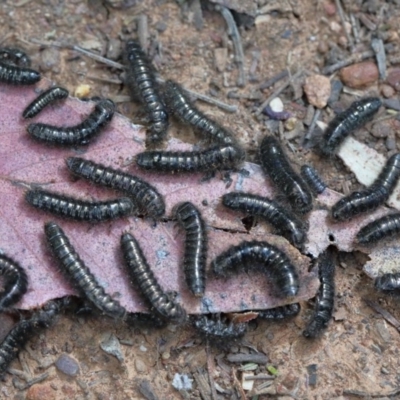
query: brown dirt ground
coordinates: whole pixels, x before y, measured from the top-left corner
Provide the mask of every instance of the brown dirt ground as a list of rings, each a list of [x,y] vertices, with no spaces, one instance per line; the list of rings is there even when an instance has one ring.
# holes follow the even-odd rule
[[[115,400],[148,398],[138,392],[138,384],[147,378],[159,399],[266,399],[272,397],[282,399],[320,399],[385,398],[400,390],[399,359],[400,337],[398,331],[364,303],[364,297],[373,300],[400,319],[400,311],[396,299],[376,294],[370,281],[361,271],[365,258],[362,254],[340,254],[340,265],[337,269],[336,281],[337,287],[335,317],[323,337],[313,341],[304,340],[301,333],[312,310],[312,305],[302,304],[302,313],[292,320],[279,323],[253,322],[243,341],[233,345],[226,351],[205,344],[190,327],[169,327],[159,331],[138,328],[132,329],[104,318],[69,316],[62,316],[56,325],[32,340],[12,365],[13,370],[0,385],[0,399],[86,399]],[[149,50],[162,77],[176,79],[186,87],[201,93],[215,95],[218,99],[239,106],[239,112],[229,114],[213,106],[199,104],[200,108],[232,129],[249,151],[249,159],[254,158],[256,146],[267,131],[266,122],[254,117],[254,110],[280,83],[264,91],[257,100],[257,85],[288,67],[293,71],[304,67],[310,74],[324,67],[324,48],[336,47],[346,55],[344,34],[331,30],[341,23],[338,13],[330,14],[333,4],[327,1],[283,1],[277,5],[264,22],[240,31],[244,47],[246,70],[250,69],[256,57],[261,56],[251,79],[244,88],[236,88],[237,71],[232,45],[222,16],[210,8],[203,10],[202,29],[196,29],[199,25],[196,2],[152,0],[135,1],[21,0],[17,2],[9,0],[0,4],[0,34],[3,43],[25,48],[44,75],[73,92],[81,84],[90,84],[90,96],[100,95],[120,100],[128,93],[120,82],[121,72],[68,49],[35,45],[31,40],[66,42],[81,45],[119,62],[119,47],[127,37],[137,37],[137,22],[140,15],[148,16]],[[277,368],[277,376],[265,394],[253,397],[241,391],[241,364],[232,364],[227,359],[227,353],[254,354],[257,350],[268,355],[268,363],[258,366],[254,373],[266,373],[267,365]],[[339,161],[323,160],[300,145],[302,133],[289,142],[294,152],[289,155],[297,165],[309,160],[319,169],[330,187],[340,191],[345,183],[356,182]],[[351,4],[354,14],[360,10],[377,19],[385,6],[386,30],[398,26],[399,11],[394,2],[367,1],[361,9],[358,0]],[[63,352],[78,360],[80,371],[78,377],[68,377],[55,369],[54,362]],[[296,102],[290,87],[281,96],[285,104],[300,120],[304,118],[307,104],[300,95]],[[112,333],[120,340],[123,362],[104,352],[98,345]],[[178,392],[171,385],[175,373],[186,374],[195,379],[192,390]],[[222,73],[215,70],[214,51],[218,48],[227,48],[226,64]],[[139,107],[131,102],[119,102],[119,111],[138,121]],[[386,154],[384,143],[363,131],[365,140]],[[259,9],[268,2],[243,1],[242,6],[252,4]],[[9,318],[2,317],[3,336],[10,324]],[[47,372],[43,382],[33,385],[31,380]],[[109,5],[136,3],[133,7],[114,8]],[[324,111],[321,118],[327,122],[331,117]],[[364,92],[379,91],[376,84]],[[182,134],[182,128],[175,128],[172,133]],[[266,382],[256,379],[255,388]],[[316,369],[316,382],[312,373],[313,365]],[[209,392],[209,381],[215,391]]]

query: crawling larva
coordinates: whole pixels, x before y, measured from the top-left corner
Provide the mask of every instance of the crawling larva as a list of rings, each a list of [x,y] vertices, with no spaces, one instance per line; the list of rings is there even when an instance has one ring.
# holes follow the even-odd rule
[[[41,190],[28,190],[25,195],[26,201],[31,205],[41,210],[46,211],[61,216],[70,218],[79,221],[99,222],[128,216],[135,213],[135,206],[129,198],[123,198],[100,202],[92,202],[79,200],[59,194]]]
[[[369,97],[353,102],[349,108],[335,117],[329,124],[326,130],[320,146],[322,152],[327,155],[333,155],[337,148],[350,133],[364,125],[371,120],[378,111],[382,103],[380,99],[375,97]]]
[[[27,275],[24,269],[15,261],[9,257],[4,254],[0,254],[0,276],[3,277],[4,282],[3,289],[0,293],[0,311],[11,306],[18,302],[27,291],[28,280]]]
[[[128,233],[121,235],[121,246],[131,280],[138,286],[144,298],[148,301],[152,308],[161,318],[174,323],[183,323],[186,318],[186,311],[168,295],[163,291],[146,260],[137,240]]]
[[[16,48],[5,47],[1,47],[0,50],[0,62],[1,62],[14,65],[18,67],[30,67],[31,63],[31,61],[29,57],[25,52],[20,49]]]
[[[265,174],[269,176],[279,190],[283,192],[292,206],[294,211],[303,214],[308,212],[312,209],[313,197],[311,192],[304,180],[294,171],[284,153],[282,148],[276,138],[267,135],[262,141],[260,148],[260,160]]]
[[[190,125],[207,138],[209,141],[217,143],[221,145],[233,145],[238,146],[236,141],[232,134],[226,129],[221,126],[216,122],[205,115],[194,106],[188,98],[179,84],[172,81],[167,81],[165,84],[165,102],[170,112],[182,122]]]
[[[288,305],[277,307],[270,309],[260,311],[256,311],[258,312],[258,318],[272,320],[280,320],[291,317],[297,315],[300,311],[300,304],[298,303],[294,303]]]
[[[169,173],[191,173],[207,171],[228,170],[236,169],[244,160],[245,155],[242,149],[235,146],[216,146],[204,151],[182,152],[175,152],[149,151],[138,154],[136,159],[137,165],[143,169]]]
[[[223,195],[222,200],[224,206],[234,210],[241,211],[254,216],[259,216],[274,226],[274,227],[279,233],[285,237],[296,247],[301,248],[306,240],[306,225],[288,210],[281,206],[276,202],[265,197],[260,196],[248,193],[236,192],[233,192]]]
[[[212,267],[215,274],[219,276],[226,276],[229,270],[236,269],[242,267],[251,267],[254,263],[263,266],[268,274],[271,278],[283,297],[295,296],[298,292],[299,286],[299,279],[295,268],[285,254],[274,246],[266,242],[258,241],[245,241],[238,245],[231,247],[212,261]]]
[[[374,210],[385,203],[393,191],[397,183],[400,176],[400,153],[396,153],[389,158],[377,178],[370,187],[363,190],[354,192],[349,195],[342,198],[332,207],[332,216],[334,220],[339,221],[348,220],[364,212],[370,212]]]
[[[386,273],[376,278],[375,283],[375,288],[381,291],[398,291],[400,288],[400,273]]]
[[[4,62],[0,62],[0,82],[13,85],[32,85],[38,82],[41,78],[40,73],[32,69],[28,68],[15,66],[7,63],[3,61]]]
[[[300,172],[301,176],[308,185],[314,194],[317,195],[323,193],[326,188],[326,185],[318,174],[316,170],[312,167],[308,165],[303,165]]]
[[[48,244],[54,256],[57,260],[62,271],[66,277],[85,299],[89,300],[93,305],[103,313],[113,318],[125,319],[127,316],[127,312],[125,308],[121,306],[119,302],[106,293],[103,288],[98,282],[88,267],[84,263],[76,251],[61,227],[54,222],[47,222],[44,228]]]
[[[314,338],[319,335],[322,331],[326,327],[332,316],[334,304],[335,288],[334,276],[335,274],[335,267],[331,253],[328,249],[317,259],[318,271],[319,271],[320,287],[316,298],[314,315],[305,330],[303,331],[303,335],[307,338]]]
[[[362,228],[360,230],[357,234],[356,238],[359,243],[364,245],[369,244],[375,243],[386,238],[392,237],[400,234],[400,213],[393,213],[395,214],[390,214],[373,221]]]
[[[52,87],[41,94],[28,105],[23,112],[23,118],[32,118],[39,114],[45,107],[57,100],[63,99],[67,98],[69,94],[68,90],[61,87]]]
[[[204,295],[206,280],[207,241],[207,233],[205,224],[200,212],[191,202],[185,202],[176,206],[174,213],[179,223],[184,229],[186,234],[185,245],[185,250],[183,262],[183,267],[187,284],[192,293],[199,298]]]
[[[62,308],[61,303],[57,301],[48,301],[42,309],[34,313],[30,319],[26,319],[19,322],[14,326],[4,339],[0,346],[0,377],[2,377],[7,370],[10,364],[17,356],[19,352],[32,337],[37,334],[40,330],[48,327],[52,324]]]
[[[138,213],[157,219],[161,217],[165,212],[165,204],[162,196],[154,187],[145,181],[137,177],[124,172],[107,167],[82,158],[75,157],[71,157],[66,160],[68,168],[76,175],[89,180],[97,184],[115,189],[123,192],[131,198],[138,208]]]
[[[163,102],[162,98],[155,76],[153,68],[145,53],[137,42],[133,40],[129,40],[126,44],[125,56],[125,60],[128,67],[127,72],[127,85],[131,90],[134,98],[138,98],[144,107],[150,123],[148,142],[149,146],[159,143],[166,137],[168,126],[168,115],[166,107]]]
[[[77,125],[69,127],[61,127],[40,123],[29,124],[27,129],[30,135],[36,139],[50,144],[67,145],[87,145],[93,137],[100,133],[100,132],[111,120],[114,114],[115,108],[115,103],[108,99],[103,99],[96,104],[94,110],[84,121]]]

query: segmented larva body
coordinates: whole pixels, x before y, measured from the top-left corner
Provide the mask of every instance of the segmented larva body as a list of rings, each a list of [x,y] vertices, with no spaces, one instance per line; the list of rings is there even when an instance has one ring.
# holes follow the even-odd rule
[[[138,154],[136,160],[138,166],[146,170],[153,170],[158,172],[173,173],[191,173],[207,171],[230,170],[234,169],[240,165],[244,160],[245,155],[242,149],[235,146],[216,146],[204,151],[182,152],[173,152],[149,151]]]
[[[337,148],[350,133],[364,125],[371,120],[378,111],[382,103],[379,98],[369,97],[353,102],[349,108],[335,117],[329,124],[326,130],[320,146],[322,152],[327,155],[333,155]]]
[[[73,219],[79,221],[100,222],[128,216],[134,213],[135,206],[129,198],[123,198],[100,202],[92,202],[79,200],[59,194],[41,190],[28,190],[25,195],[26,201],[31,205],[43,211],[47,211],[56,215]]]
[[[28,67],[31,65],[31,61],[29,57],[25,52],[20,49],[16,48],[5,47],[1,47],[0,50],[0,62],[14,65],[18,67]]]
[[[211,265],[215,274],[221,276],[226,276],[229,270],[246,267],[250,267],[255,264],[262,265],[276,286],[279,290],[281,295],[285,297],[294,296],[298,293],[299,285],[299,278],[296,270],[286,255],[274,246],[266,242],[258,241],[245,241],[238,245],[231,247],[212,261]]]
[[[182,122],[190,125],[209,140],[222,145],[233,145],[237,146],[237,142],[230,132],[205,115],[194,106],[188,98],[181,86],[175,82],[169,80],[165,84],[165,102],[170,112]]]
[[[155,76],[153,68],[145,53],[137,42],[133,40],[129,40],[126,44],[125,59],[128,67],[127,72],[127,84],[130,88],[134,96],[140,100],[144,107],[150,122],[148,141],[150,145],[156,144],[160,142],[166,137],[168,126],[168,115],[166,107],[163,102],[162,98]]]
[[[233,210],[240,211],[250,215],[261,217],[273,226],[278,232],[289,240],[296,247],[301,248],[306,240],[306,225],[294,215],[276,202],[265,197],[260,196],[248,193],[234,192],[223,194],[222,201],[225,206]]]
[[[308,165],[303,165],[300,172],[301,176],[308,185],[314,194],[317,195],[323,193],[326,188],[326,185],[318,174],[316,170],[312,167]]]
[[[320,334],[326,327],[332,316],[334,306],[335,286],[334,278],[335,272],[335,266],[330,251],[326,251],[317,259],[320,283],[320,287],[316,298],[314,315],[306,328],[303,332],[303,335],[308,338],[314,338]]]
[[[120,303],[105,292],[103,287],[99,284],[95,277],[80,257],[64,232],[55,222],[49,222],[45,224],[45,233],[48,244],[54,256],[57,260],[62,271],[66,277],[82,296],[87,299],[97,308],[103,313],[113,318],[117,318],[124,319],[127,315],[127,311],[120,304]]]
[[[17,356],[19,352],[32,337],[38,333],[41,329],[49,327],[53,322],[55,318],[60,312],[60,307],[57,301],[50,301],[40,310],[33,314],[31,318],[18,322],[11,330],[0,345],[0,377],[2,377],[7,370],[10,364]]]
[[[303,214],[308,212],[312,209],[313,197],[311,192],[308,186],[302,178],[294,171],[276,138],[267,135],[262,141],[260,148],[260,160],[265,174],[269,176],[279,190],[280,190],[284,193],[291,205],[294,211]]]
[[[248,327],[248,323],[234,323],[226,317],[218,314],[207,315],[191,316],[190,319],[193,326],[200,335],[210,340],[211,344],[222,346],[229,346],[233,343],[231,342],[239,339],[245,335]]]
[[[66,161],[68,167],[75,175],[87,179],[96,184],[111,188],[123,192],[131,198],[133,202],[137,205],[138,213],[157,219],[164,215],[165,211],[165,204],[162,196],[154,187],[145,181],[137,177],[124,172],[107,167],[82,158],[74,157],[69,157]]]
[[[356,237],[358,242],[361,244],[370,244],[378,242],[383,239],[398,235],[400,234],[400,213],[393,213],[395,214],[390,214],[373,221],[362,228],[361,228]]]
[[[0,275],[4,281],[3,289],[0,293],[0,311],[11,306],[19,301],[27,291],[28,280],[27,275],[24,269],[15,261],[11,258],[3,254],[0,254]]]
[[[396,153],[389,158],[376,180],[375,180],[371,186],[363,190],[354,192],[349,195],[342,198],[332,207],[332,216],[334,220],[341,221],[348,220],[364,212],[371,212],[386,202],[393,191],[397,183],[400,176],[400,153]]]
[[[39,114],[44,108],[58,100],[67,98],[69,94],[68,90],[61,87],[52,87],[47,90],[41,94],[36,98],[27,106],[23,112],[23,118],[32,118]]]
[[[0,62],[0,82],[13,85],[32,85],[38,82],[41,78],[40,73],[32,69],[28,68],[15,66],[3,61],[4,62]]]
[[[163,291],[145,258],[139,244],[133,236],[128,233],[121,235],[121,246],[131,280],[137,285],[144,298],[148,301],[152,308],[161,318],[174,323],[183,323],[186,318],[186,312],[180,305],[172,300],[170,296]]]
[[[400,288],[400,273],[386,273],[375,279],[375,286],[377,290],[384,291],[398,291]]]
[[[280,320],[291,317],[297,315],[300,311],[300,304],[298,303],[294,303],[288,305],[277,307],[270,309],[260,311],[256,311],[258,312],[258,318],[272,320]]]
[[[111,121],[115,111],[115,103],[108,99],[103,99],[96,104],[94,110],[84,121],[77,125],[69,127],[61,127],[40,123],[29,124],[27,129],[30,135],[36,139],[50,144],[65,145],[86,145]]]
[[[187,285],[191,291],[195,296],[200,297],[204,295],[206,280],[207,241],[207,232],[206,227],[200,212],[191,202],[185,202],[180,204],[175,208],[174,213],[180,225],[184,229],[186,234],[183,267]]]

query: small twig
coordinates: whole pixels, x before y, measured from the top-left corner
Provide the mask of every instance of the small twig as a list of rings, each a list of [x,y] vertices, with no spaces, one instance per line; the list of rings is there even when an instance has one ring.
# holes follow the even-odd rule
[[[313,118],[306,134],[304,137],[304,141],[306,141],[310,140],[311,136],[312,136],[313,132],[321,114],[321,109],[317,109],[314,114]]]
[[[380,77],[381,80],[386,80],[386,55],[384,45],[382,39],[378,38],[373,38],[371,44],[372,49],[375,53]]]
[[[352,38],[348,32],[347,31],[345,21],[346,23],[345,18],[342,6],[340,0],[335,0],[336,7],[339,13],[339,17],[340,17],[344,32],[348,42],[349,46],[351,50],[353,49],[354,45]]]
[[[148,19],[148,18],[146,14],[140,14],[138,17],[138,29],[137,27],[139,41],[140,45],[144,50],[146,52],[148,51],[149,43]]]
[[[139,381],[138,386],[139,392],[148,400],[158,400],[159,398],[155,393],[149,380],[145,379]]]
[[[329,75],[342,68],[361,61],[371,58],[375,56],[375,51],[369,50],[364,52],[351,55],[351,56],[344,60],[340,61],[337,63],[324,68],[321,72],[325,75]],[[384,45],[386,52],[390,52],[395,50],[395,46],[391,43]]]
[[[208,340],[207,341],[206,347],[207,359],[207,370],[210,388],[211,390],[211,396],[213,400],[217,400],[218,399],[215,387],[215,385],[214,381],[212,377],[212,371],[213,367],[212,362],[212,358],[210,354],[210,352]]]
[[[355,43],[359,43],[360,42],[359,27],[356,19],[353,13],[350,13],[349,15],[352,28],[353,34],[355,41]]]
[[[246,400],[246,395],[236,375],[236,371],[233,367],[232,370],[232,374],[234,386],[235,386],[240,395],[242,400]]]
[[[99,81],[113,84],[120,85],[123,83],[122,81],[117,79],[105,78],[90,74],[81,74],[86,76],[85,77],[85,78]]]
[[[392,325],[400,332],[400,322],[391,314],[376,303],[372,301],[367,299],[363,299],[367,305],[373,309],[373,310],[382,315],[383,318]]]
[[[193,373],[193,376],[198,386],[198,389],[201,395],[204,400],[208,400],[208,399],[212,400],[210,396],[211,390],[210,386],[205,377],[205,374],[203,370],[199,369],[197,370],[198,371]]]
[[[284,70],[279,73],[266,81],[260,85],[259,86],[258,88],[261,90],[269,88],[277,82],[289,76],[289,74],[288,70]]]
[[[273,376],[264,374],[258,374],[260,375],[246,376],[245,375],[244,380],[273,380],[277,377]]]
[[[256,354],[246,354],[242,353],[232,354],[232,353],[227,355],[228,362],[229,361],[233,363],[241,363],[252,362],[258,364],[266,364],[268,361],[268,357],[264,354],[260,353]]]
[[[244,56],[242,44],[240,35],[237,26],[231,13],[229,9],[222,6],[218,5],[215,7],[217,11],[219,11],[225,20],[228,26],[228,34],[232,39],[235,51],[235,58],[238,65],[239,71],[239,76],[237,84],[240,88],[246,85],[246,76],[244,68]]]
[[[270,101],[276,97],[288,87],[292,81],[296,79],[302,75],[303,71],[301,68],[299,71],[298,71],[293,75],[281,86],[264,101],[261,106],[257,109],[256,114],[257,115],[261,114],[261,113],[266,106],[270,103]]]
[[[21,7],[27,4],[33,0],[22,0],[19,2],[14,4],[14,7]]]
[[[366,398],[387,398],[398,395],[400,392],[400,388],[398,388],[394,390],[395,391],[384,393],[385,392],[374,393],[370,393],[357,390],[349,389],[342,390],[344,395],[348,395]]]
[[[186,88],[184,88],[185,91],[197,99],[208,103],[212,105],[214,105],[230,113],[236,113],[238,109],[238,105],[230,105],[225,103],[221,101],[210,97],[203,94],[198,93]]]

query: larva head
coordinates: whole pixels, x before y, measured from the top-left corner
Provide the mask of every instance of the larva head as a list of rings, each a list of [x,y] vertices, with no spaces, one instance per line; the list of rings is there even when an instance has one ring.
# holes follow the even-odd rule
[[[379,109],[381,107],[382,103],[380,99],[375,97],[369,97],[360,100],[354,103],[354,105],[356,108],[356,113],[358,113],[360,117],[360,118],[364,119],[364,122],[368,122],[367,121],[372,119],[374,115]]]
[[[288,196],[290,202],[295,212],[301,214],[305,214],[312,210],[313,202],[313,197],[310,191],[308,190],[302,190],[304,189],[296,185],[296,191],[292,193]]]
[[[375,285],[376,289],[383,291],[390,291],[399,290],[400,288],[400,274],[398,273],[388,273],[378,277],[375,281]]]

